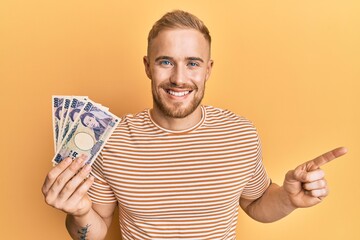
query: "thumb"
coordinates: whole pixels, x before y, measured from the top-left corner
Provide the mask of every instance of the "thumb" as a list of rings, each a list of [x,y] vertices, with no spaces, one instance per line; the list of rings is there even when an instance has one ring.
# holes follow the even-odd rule
[[[286,175],[286,180],[287,180],[291,182],[306,182],[307,178],[307,172],[304,165],[300,165],[294,170],[289,171]]]

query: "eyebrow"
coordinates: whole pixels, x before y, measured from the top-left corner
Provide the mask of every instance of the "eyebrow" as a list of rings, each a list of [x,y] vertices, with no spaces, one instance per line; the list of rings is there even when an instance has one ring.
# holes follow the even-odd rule
[[[171,60],[175,59],[169,56],[160,56],[156,58],[155,61],[156,62],[160,60]],[[198,57],[187,57],[184,59],[188,60],[199,61],[203,63],[205,61],[202,58]]]
[[[202,58],[198,57],[187,57],[186,60],[188,60],[199,61],[203,63],[204,61]]]
[[[155,61],[156,62],[160,60],[171,60],[174,58],[167,56],[160,56],[156,58]]]

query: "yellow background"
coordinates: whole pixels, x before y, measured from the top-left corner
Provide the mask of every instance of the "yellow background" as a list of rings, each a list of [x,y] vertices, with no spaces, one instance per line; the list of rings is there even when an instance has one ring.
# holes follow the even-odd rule
[[[150,82],[143,71],[142,58],[146,51],[146,36],[153,23],[167,11],[179,8],[189,11],[202,18],[209,28],[213,39],[212,56],[215,62],[213,72],[207,87],[204,103],[231,110],[252,120],[262,136],[264,162],[274,182],[281,184],[285,173],[299,164],[335,147],[343,145],[349,147],[349,153],[324,167],[331,190],[330,196],[321,204],[310,209],[297,210],[285,219],[271,224],[257,223],[241,212],[238,227],[238,239],[256,240],[301,239],[360,239],[359,228],[359,183],[360,155],[359,144],[360,126],[360,4],[358,0],[341,0],[283,1],[279,0],[215,1],[206,0],[190,1],[107,1],[1,0],[0,5],[0,57],[1,161],[0,174],[1,190],[0,217],[1,239],[68,239],[64,224],[64,213],[55,210],[45,204],[40,190],[45,175],[52,166],[51,161],[54,154],[51,115],[51,94],[74,95],[88,95],[91,99],[109,107],[118,117],[128,113],[135,113],[151,106]],[[107,239],[118,239],[117,216]]]

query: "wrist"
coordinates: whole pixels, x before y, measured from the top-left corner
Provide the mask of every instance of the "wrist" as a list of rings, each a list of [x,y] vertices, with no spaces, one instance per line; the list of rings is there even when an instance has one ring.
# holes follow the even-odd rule
[[[66,226],[70,234],[71,233],[76,234],[79,227],[81,227],[85,226],[91,222],[92,221],[92,217],[93,213],[91,208],[89,211],[81,215],[79,215],[67,214],[66,219]]]
[[[285,190],[283,186],[282,185],[279,189],[281,192],[281,200],[283,204],[284,209],[287,213],[291,213],[293,211],[298,208],[291,200],[289,193]]]
[[[79,220],[88,218],[91,214],[92,210],[92,208],[89,209],[85,211],[77,212],[76,212],[72,214],[67,214],[69,215],[73,218],[75,219],[73,220]]]

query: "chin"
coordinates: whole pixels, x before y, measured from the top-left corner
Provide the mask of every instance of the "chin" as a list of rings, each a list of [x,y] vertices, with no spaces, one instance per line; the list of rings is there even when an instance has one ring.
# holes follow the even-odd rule
[[[190,106],[176,106],[160,108],[165,115],[169,117],[176,118],[184,118],[190,115],[197,109],[198,105],[195,106],[191,104]]]

